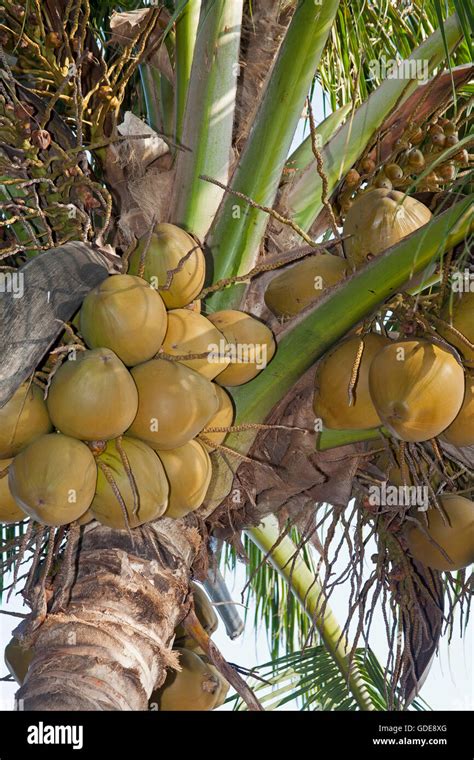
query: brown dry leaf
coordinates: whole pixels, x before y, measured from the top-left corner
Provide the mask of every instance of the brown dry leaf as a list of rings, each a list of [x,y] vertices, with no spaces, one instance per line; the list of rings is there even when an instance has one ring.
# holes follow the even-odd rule
[[[266,423],[291,426],[293,430],[274,430],[260,432],[248,456],[258,460],[253,463],[243,462],[238,469],[229,495],[209,518],[216,535],[225,538],[246,526],[256,524],[268,514],[284,511],[283,516],[298,519],[321,502],[327,502],[335,506],[346,506],[351,497],[353,480],[360,460],[359,454],[363,453],[363,445],[357,444],[322,452],[315,451],[314,416],[312,405],[314,374],[313,369],[308,371],[272,413]]]
[[[149,165],[154,161],[169,151],[167,143],[149,126],[131,112],[127,111],[124,116],[123,122],[117,127],[119,134],[124,137],[129,136],[133,139],[118,142],[112,145],[120,165],[127,168],[129,176],[142,176]],[[143,139],[138,138],[143,135]]]
[[[110,39],[110,43],[125,46],[131,42],[136,36],[140,28],[144,28],[147,22],[149,15],[152,11],[150,7],[126,12],[113,12],[110,21],[110,26],[112,33]]]

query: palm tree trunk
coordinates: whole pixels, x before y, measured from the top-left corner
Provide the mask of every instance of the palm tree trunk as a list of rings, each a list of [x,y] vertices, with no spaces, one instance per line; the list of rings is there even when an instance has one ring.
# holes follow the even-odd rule
[[[166,667],[177,663],[170,646],[175,626],[186,615],[190,569],[201,542],[197,530],[181,520],[163,519],[133,531],[133,541],[126,531],[114,531],[94,523],[81,529],[81,534],[71,539],[71,546],[55,583],[45,620],[26,641],[34,646],[34,657],[24,683],[16,695],[20,709],[31,711],[37,710],[138,711],[147,710],[150,693],[165,680]]]

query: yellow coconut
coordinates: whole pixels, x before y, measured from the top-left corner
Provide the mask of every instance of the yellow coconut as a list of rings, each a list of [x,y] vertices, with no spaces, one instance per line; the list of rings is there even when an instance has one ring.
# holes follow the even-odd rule
[[[155,227],[145,255],[143,277],[156,288],[166,286],[169,278],[168,271],[180,268],[173,275],[168,289],[159,291],[168,309],[180,308],[191,303],[201,291],[204,283],[205,271],[205,261],[203,252],[197,245],[194,239],[182,229],[172,224],[166,223],[160,223]],[[129,273],[135,275],[139,273],[141,260],[147,240],[147,234],[139,242],[138,246],[130,258]]]
[[[350,236],[344,242],[345,251],[349,261],[355,268],[359,268],[369,260],[397,243],[403,238],[426,224],[431,218],[432,214],[426,206],[417,200],[399,191],[383,188],[377,188],[368,190],[358,196],[346,215],[343,231],[344,236]]]
[[[94,515],[90,507],[80,518],[76,521],[79,526],[83,526],[88,524],[94,520]]]
[[[84,440],[107,440],[120,436],[129,426],[135,417],[138,406],[138,393],[134,382],[128,370],[118,357],[110,350],[105,347],[76,353],[75,359],[66,361],[53,377],[47,401],[48,409],[53,423],[62,433]]]
[[[349,405],[348,391],[353,368],[360,345],[360,338],[356,336],[345,340],[325,356],[319,364],[316,373],[313,407],[316,417],[322,420],[324,427],[331,429],[346,430],[378,427],[381,423],[369,393],[368,378],[370,365],[375,355],[390,341],[379,334],[370,333],[363,336],[364,346],[353,394],[354,398],[353,403]]]
[[[407,540],[412,556],[421,563],[437,570],[446,571],[454,571],[467,567],[474,562],[474,502],[462,496],[455,494],[446,494],[439,499],[447,517],[446,524],[439,510],[432,505],[427,512],[428,525],[424,522],[422,513],[417,512],[416,516],[426,532],[412,522],[407,523]],[[439,547],[445,551],[451,561],[445,557]]]
[[[166,517],[180,518],[201,506],[208,488],[212,472],[211,462],[208,454],[204,447],[196,440],[191,440],[182,446],[174,449],[159,451],[159,456],[165,470],[170,487],[168,507],[166,511]]]
[[[218,397],[219,405],[217,412],[207,423],[206,428],[226,428],[232,425],[234,418],[234,409],[231,397],[222,387],[216,385],[216,392]],[[215,447],[223,442],[228,432],[208,432],[204,428],[203,435],[207,440],[212,441],[213,445],[203,443],[204,447],[209,451],[213,451]]]
[[[119,357],[124,364],[131,366],[148,360],[155,356],[162,344],[167,327],[167,315],[164,303],[160,295],[143,279],[129,275],[117,275],[108,278],[90,292],[84,300],[80,314],[80,330],[89,348],[109,348]]]
[[[169,486],[161,461],[152,449],[140,440],[124,437],[119,441],[109,441],[105,449],[97,458],[98,470],[96,491],[91,507],[93,517],[103,524],[116,529],[127,529],[122,505],[116,494],[117,488],[122,498],[126,509],[129,525],[133,528],[160,517],[166,510],[168,502]]]
[[[191,583],[191,587],[193,594],[194,610],[199,622],[210,637],[217,629],[218,625],[218,619],[215,610],[204,591],[195,583]],[[175,628],[175,646],[202,652],[193,638],[187,635],[184,626],[181,624]]]
[[[209,314],[208,318],[224,336],[226,344],[226,352],[231,360],[229,366],[217,376],[216,382],[225,386],[235,386],[243,384],[254,378],[271,360],[276,350],[276,346],[273,335],[266,325],[253,317],[243,312],[235,310],[224,310]]]
[[[381,350],[375,357],[371,365],[369,375],[369,385],[371,398],[382,421],[392,434],[405,441],[424,441],[439,435],[454,420],[462,405],[465,385],[463,368],[450,352],[426,340],[414,340],[392,343]]]
[[[152,693],[151,702],[157,701],[160,711],[207,711],[212,710],[222,704],[222,689],[221,678],[215,669],[209,665],[195,653],[183,648],[178,648],[174,650],[179,654],[179,663],[182,669],[181,671],[170,671],[163,686],[156,692]]]
[[[441,313],[441,317],[445,320],[447,324],[454,328],[472,344],[474,344],[474,292],[467,291],[462,293],[457,294],[452,303],[448,302],[444,307]],[[453,331],[442,325],[437,325],[438,332],[452,345],[458,350],[463,357],[468,367],[474,367],[474,350],[470,349]]]
[[[34,650],[30,647],[22,646],[17,638],[13,637],[7,645],[4,652],[4,658],[7,669],[20,686],[24,681],[28,670],[34,656]]]
[[[163,349],[165,353],[174,356],[185,356],[197,354],[207,354],[201,359],[180,359],[181,363],[198,372],[211,381],[229,365],[229,359],[215,361],[215,356],[221,344],[225,344],[224,335],[204,316],[189,309],[176,309],[168,312],[168,328],[163,343]]]
[[[51,431],[52,427],[42,390],[36,385],[25,383],[19,387],[11,398],[0,410],[0,457],[7,458],[14,456],[35,439]]]
[[[461,409],[450,426],[443,431],[441,438],[447,442],[457,447],[468,446],[474,444],[474,375],[467,374],[465,378],[465,393]]]
[[[131,373],[138,389],[139,397],[138,413],[128,431],[129,435],[142,440],[159,450],[174,449],[184,445],[198,434],[216,412],[219,404],[215,385],[198,373],[178,362],[159,359],[147,362],[132,369]]]
[[[265,292],[264,296],[267,307],[277,316],[292,316],[297,314],[312,302],[316,300],[330,287],[341,281],[348,274],[348,266],[346,261],[340,257],[329,253],[324,253],[318,255],[310,256],[286,269],[272,279]]]
[[[45,525],[55,526],[68,524],[78,519],[90,506],[95,493],[97,470],[94,458],[88,447],[82,442],[64,435],[54,433],[40,437],[16,456],[9,469],[9,486],[14,499],[25,512],[39,522]]]
[[[26,518],[26,514],[20,508],[14,499],[9,488],[8,475],[8,469],[13,459],[9,458],[10,459],[0,460],[0,474],[6,470],[6,475],[0,478],[0,523],[7,524],[18,522]]]

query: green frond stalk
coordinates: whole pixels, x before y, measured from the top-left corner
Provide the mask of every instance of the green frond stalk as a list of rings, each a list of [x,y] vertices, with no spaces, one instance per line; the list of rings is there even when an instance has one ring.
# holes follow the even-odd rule
[[[330,140],[351,111],[351,104],[347,104],[333,113],[332,113],[317,126],[316,133],[322,148]],[[286,162],[286,166],[289,172],[294,173],[292,179],[294,182],[294,177],[314,161],[311,135],[309,134],[301,144],[295,149]]]
[[[325,600],[321,587],[316,578],[296,552],[296,546],[289,537],[285,536],[277,546],[273,548],[280,535],[280,530],[277,518],[269,515],[259,527],[250,529],[247,533],[265,555],[270,552],[269,560],[273,566],[286,581],[317,629],[325,645],[347,682],[348,686],[360,709],[365,711],[375,709],[355,665],[349,661],[350,648],[334,615]]]
[[[233,0],[232,4],[224,0],[203,0],[202,5],[185,108],[181,142],[189,150],[179,151],[176,161],[176,172],[170,216],[174,222],[203,238],[207,232],[221,200],[223,191],[216,186],[200,179],[200,175],[208,175],[223,183],[227,183],[231,156],[232,132],[237,88],[238,62],[243,0]]]
[[[201,0],[189,0],[176,22],[176,66],[175,121],[174,138],[177,143],[181,142],[184,115],[190,80],[201,6]]]
[[[231,188],[248,196],[260,204],[269,206],[273,204],[294,134],[340,0],[326,0],[319,6],[312,0],[300,0],[281,46],[247,141],[232,179]],[[269,216],[228,193],[223,199],[207,239],[214,261],[214,281],[248,272],[255,263]],[[235,286],[212,296],[207,302],[211,310],[230,308],[238,304],[242,294],[242,286]]]
[[[366,441],[374,441],[379,439],[382,444],[385,428],[378,429],[344,430],[324,430],[318,436],[315,448],[319,451],[324,451],[338,447]]]

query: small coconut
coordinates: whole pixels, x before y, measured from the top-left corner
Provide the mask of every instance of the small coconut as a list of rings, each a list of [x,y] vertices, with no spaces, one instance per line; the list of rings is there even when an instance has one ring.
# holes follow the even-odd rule
[[[441,313],[441,317],[447,324],[455,329],[471,343],[474,343],[474,292],[467,291],[462,293],[457,294],[453,300],[446,303]],[[443,325],[437,325],[438,332],[452,345],[462,354],[467,367],[474,367],[474,351],[451,330]]]
[[[134,528],[163,515],[168,505],[169,485],[162,464],[155,452],[147,445],[140,440],[124,437],[119,440],[109,441],[104,452],[97,457],[98,471],[96,491],[91,506],[92,516],[103,524],[116,529],[127,529],[124,512],[116,493],[117,488],[126,509],[129,527]]]
[[[389,163],[384,168],[384,173],[390,180],[395,181],[402,179],[404,175],[403,169],[398,164],[394,163]]]
[[[204,429],[203,434],[207,440],[212,441],[214,446],[203,442],[203,444],[207,451],[213,451],[217,445],[222,444],[228,432],[207,432],[206,428],[226,428],[232,425],[234,418],[234,408],[232,400],[228,393],[221,387],[216,384],[216,392],[218,397],[219,405],[217,412],[209,421]]]
[[[376,168],[376,165],[372,158],[367,157],[362,160],[361,165],[362,170],[366,174],[370,174],[374,172]]]
[[[87,441],[112,439],[122,434],[132,422],[138,409],[138,392],[130,373],[115,353],[105,347],[76,353],[75,358],[65,362],[53,377],[47,401],[48,410],[55,426],[63,433]]]
[[[160,711],[209,711],[219,706],[223,701],[222,679],[215,668],[211,667],[194,652],[183,648],[175,648],[179,656],[180,671],[170,671],[163,686],[157,692],[153,693],[150,701],[158,703]]]
[[[94,458],[88,447],[82,442],[67,436],[54,433],[38,438],[15,457],[9,468],[9,487],[15,500],[22,510],[42,524],[53,526],[65,525],[75,521],[84,514],[91,504],[95,491],[97,476],[97,470]]]
[[[437,508],[432,506],[427,512],[428,525],[424,523],[421,513],[415,513],[423,529],[410,521],[407,525],[406,537],[411,554],[417,560],[423,564],[436,570],[445,571],[455,571],[467,567],[474,562],[474,502],[458,494],[445,494],[439,500],[444,511],[446,520]],[[443,555],[441,548],[448,555],[449,560]]]
[[[52,431],[52,425],[41,389],[36,385],[24,383],[17,389],[12,397],[0,410],[0,458],[6,458],[13,457],[38,437]]]
[[[398,191],[381,188],[376,189],[372,188],[363,193],[357,198],[345,219],[343,231],[344,236],[350,236],[344,243],[346,254],[349,261],[357,268],[395,244],[408,235],[424,225],[430,220],[432,215],[428,208],[417,200]]]
[[[381,350],[373,359],[369,374],[369,382],[370,394],[375,407],[383,423],[397,438],[407,441],[424,441],[436,437],[453,421],[460,410],[464,394],[464,376],[463,369],[452,353],[427,340],[414,340],[392,343]]]
[[[144,267],[143,276],[154,288],[167,287],[159,291],[168,309],[180,308],[189,304],[195,299],[202,289],[205,275],[205,261],[203,252],[197,245],[194,239],[183,230],[175,225],[167,223],[160,223],[155,228],[151,237],[144,259]],[[147,234],[139,241],[139,245],[130,258],[129,273],[137,275],[140,271],[141,259],[148,241]],[[171,271],[179,268],[171,277]]]
[[[162,344],[167,327],[167,314],[163,299],[144,279],[130,275],[117,275],[108,278],[90,292],[84,300],[80,314],[80,330],[89,348],[109,348],[118,356],[125,365],[131,366],[148,360],[155,356]]]
[[[348,266],[346,261],[340,257],[329,253],[325,253],[308,257],[287,268],[272,279],[265,292],[265,302],[268,308],[277,316],[293,316],[297,314],[312,302],[316,301],[330,287],[341,281],[348,273]]]
[[[369,394],[368,379],[370,365],[374,357],[389,341],[383,336],[372,333],[363,336],[364,347],[354,390],[354,402],[349,406],[348,391],[353,368],[360,345],[360,337],[352,337],[345,340],[323,358],[318,366],[315,379],[315,389],[313,407],[316,417],[321,419],[325,428],[346,430],[377,427],[382,423]]]
[[[457,447],[469,446],[474,444],[474,375],[467,374],[465,380],[465,393],[462,405],[460,410],[453,422],[442,433],[441,438],[447,442]]]
[[[277,348],[271,331],[264,323],[243,312],[235,310],[223,310],[211,314],[207,317],[225,337],[230,364],[216,378],[217,383],[224,386],[232,386],[241,385],[253,379],[271,360]]]
[[[177,519],[200,507],[203,502],[211,479],[212,467],[208,452],[197,440],[191,440],[182,446],[175,449],[159,450],[159,457],[162,463],[170,486],[168,507],[165,516]]]
[[[221,345],[226,343],[223,335],[205,316],[188,309],[176,309],[168,312],[168,327],[163,344],[163,349],[166,354],[174,356],[184,356],[198,354],[207,354],[201,359],[180,359],[181,363],[198,372],[211,381],[228,366],[229,360],[223,359],[216,362],[212,358]]]
[[[137,366],[131,372],[138,389],[139,398],[138,411],[134,420],[128,431],[128,435],[141,439],[157,450],[165,450],[174,449],[184,445],[198,434],[217,411],[219,403],[214,384],[200,374],[178,362],[161,359],[156,359]]]

